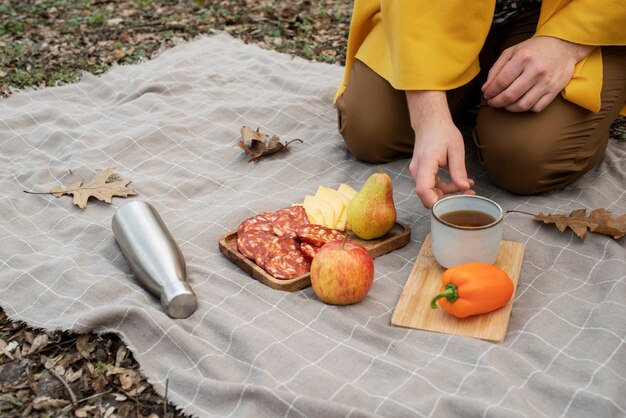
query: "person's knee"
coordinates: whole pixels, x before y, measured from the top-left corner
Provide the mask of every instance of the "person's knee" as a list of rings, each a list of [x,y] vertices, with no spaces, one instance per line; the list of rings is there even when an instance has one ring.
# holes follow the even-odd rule
[[[350,152],[357,158],[363,161],[374,163],[388,162],[411,155],[414,141],[414,134],[411,128],[405,93],[395,89],[384,79],[364,64],[357,60],[354,64],[349,81],[344,91],[337,99],[335,103],[339,114],[339,130]]]
[[[546,161],[548,156],[543,155],[539,155],[535,152],[530,152],[526,149],[519,150],[509,149],[509,153],[502,155],[489,157],[490,162],[487,166],[487,172],[494,183],[499,187],[514,194],[523,195],[531,195],[555,188],[559,188],[559,174],[555,173],[551,176],[546,177],[545,172]]]
[[[590,168],[590,164],[574,160],[573,158],[563,158],[563,150],[556,149],[550,145],[555,143],[551,136],[553,132],[528,132],[518,130],[504,133],[494,138],[482,138],[486,144],[481,152],[488,174],[494,183],[499,187],[514,194],[523,195],[532,195],[552,190],[561,189],[579,177]],[[535,140],[532,141],[527,140],[531,134]]]
[[[350,118],[340,114],[340,132],[349,151],[358,159],[365,162],[374,163],[379,163],[389,161],[388,143],[384,142],[385,134],[380,128],[381,122],[375,120],[375,117],[355,117],[353,122]]]

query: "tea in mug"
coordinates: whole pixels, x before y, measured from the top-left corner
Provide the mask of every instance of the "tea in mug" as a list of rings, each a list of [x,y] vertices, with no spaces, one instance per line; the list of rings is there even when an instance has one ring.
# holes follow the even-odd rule
[[[493,223],[497,219],[486,213],[473,210],[459,210],[457,211],[448,212],[440,215],[440,219],[450,224],[462,227],[482,227]]]

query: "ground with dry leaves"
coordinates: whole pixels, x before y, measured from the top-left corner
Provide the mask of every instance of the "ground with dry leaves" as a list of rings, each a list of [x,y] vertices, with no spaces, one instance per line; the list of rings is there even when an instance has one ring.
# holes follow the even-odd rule
[[[113,65],[133,64],[149,58],[162,49],[215,30],[223,30],[238,38],[270,49],[324,62],[343,63],[352,2],[348,0],[221,0],[176,1],[128,0],[111,1],[105,0],[5,0],[0,3],[0,97],[7,97],[12,91],[32,87],[37,88],[76,81],[82,71],[100,75]],[[134,416],[184,416],[154,392],[124,344],[116,335],[79,335],[62,332],[46,332],[31,328],[20,322],[11,322],[0,309],[0,417],[31,416],[119,417]],[[612,128],[612,138],[626,141],[626,122],[621,118]]]

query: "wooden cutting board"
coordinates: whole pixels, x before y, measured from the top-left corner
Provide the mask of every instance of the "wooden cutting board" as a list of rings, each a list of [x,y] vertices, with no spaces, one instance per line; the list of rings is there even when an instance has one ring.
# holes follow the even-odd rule
[[[505,306],[489,313],[460,319],[448,314],[440,308],[432,309],[430,303],[432,298],[438,293],[441,282],[441,276],[445,269],[437,263],[432,252],[431,237],[429,233],[420,251],[394,311],[391,321],[392,325],[411,328],[472,337],[499,342],[503,340],[507,330],[514,298]],[[512,280],[516,290],[524,253],[524,243],[508,241],[502,241],[495,265],[508,273]]]
[[[244,256],[237,250],[237,230],[224,234],[219,240],[219,248],[221,253],[253,278],[270,287],[276,289],[291,292],[302,289],[310,285],[310,277],[309,273],[287,280],[281,280],[273,277],[255,263]],[[404,246],[410,241],[411,231],[408,226],[397,221],[392,230],[387,234],[380,238],[366,241],[358,238],[352,233],[348,233],[348,239],[358,243],[365,247],[372,256],[374,258],[390,252]]]

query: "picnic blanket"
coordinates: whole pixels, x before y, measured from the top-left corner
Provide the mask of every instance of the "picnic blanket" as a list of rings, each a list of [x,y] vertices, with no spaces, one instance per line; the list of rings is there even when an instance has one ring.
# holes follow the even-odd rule
[[[220,33],[177,46],[142,64],[116,67],[100,77],[85,74],[77,84],[16,93],[0,103],[0,305],[9,317],[43,329],[120,334],[156,390],[163,395],[168,381],[168,399],[187,413],[197,416],[286,416],[290,417],[539,416],[625,416],[626,408],[626,253],[623,242],[592,233],[583,242],[568,230],[562,233],[525,215],[506,215],[503,239],[525,243],[525,255],[507,334],[502,343],[391,326],[390,318],[429,229],[429,213],[416,198],[407,159],[384,165],[393,182],[398,219],[411,227],[411,243],[376,259],[374,288],[362,302],[347,307],[321,304],[310,287],[294,292],[277,291],[251,278],[220,253],[217,240],[251,215],[292,205],[322,185],[335,188],[342,182],[358,188],[381,167],[356,161],[347,151],[337,131],[332,98],[342,74],[341,66],[311,62],[242,43]],[[186,257],[189,282],[198,296],[198,310],[187,319],[168,318],[158,300],[138,285],[112,234],[111,220],[116,208],[133,198],[147,201],[157,209]],[[600,166],[562,191],[531,197],[514,196],[494,187],[468,148],[468,168],[479,194],[498,201],[505,208],[537,213],[568,213],[573,209],[605,207],[616,214],[626,213],[626,145],[613,139]],[[111,166],[139,195],[114,199],[111,205],[92,200],[82,211],[69,198],[26,194],[22,190],[42,191],[88,178]],[[283,140],[302,138],[285,151],[253,163],[234,145],[244,124],[277,135]]]

